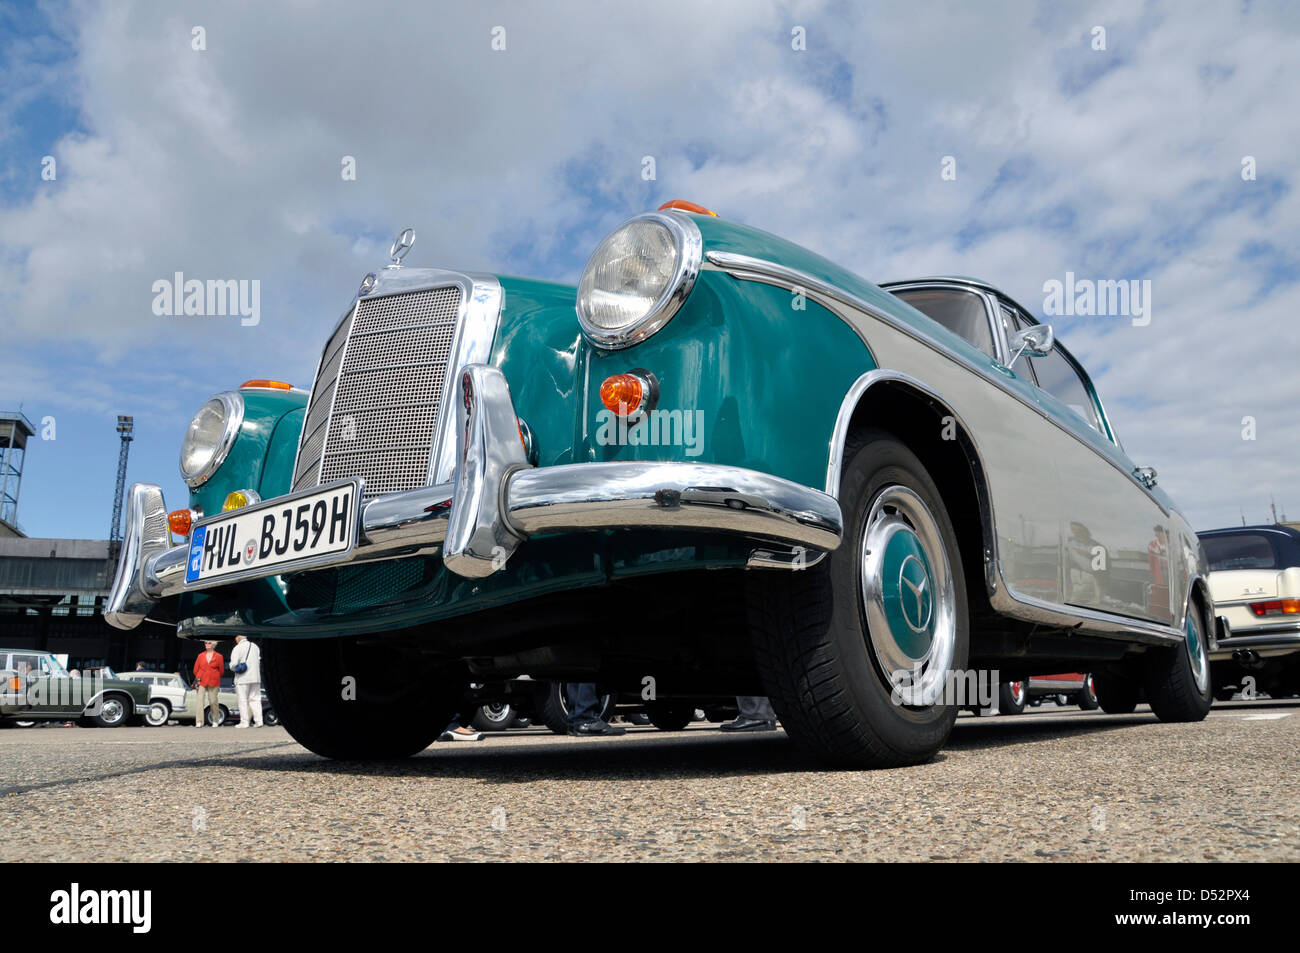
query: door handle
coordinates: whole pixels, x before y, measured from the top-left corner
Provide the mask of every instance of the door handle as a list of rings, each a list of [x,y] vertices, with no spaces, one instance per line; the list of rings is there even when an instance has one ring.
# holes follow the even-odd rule
[[[1136,467],[1133,472],[1139,481],[1147,488],[1152,488],[1156,486],[1157,482],[1157,472],[1155,468],[1151,467]]]

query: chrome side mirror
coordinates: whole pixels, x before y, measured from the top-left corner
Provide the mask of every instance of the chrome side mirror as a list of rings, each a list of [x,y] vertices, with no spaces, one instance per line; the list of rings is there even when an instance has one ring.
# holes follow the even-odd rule
[[[1051,325],[1032,325],[1014,333],[1009,340],[1009,346],[1013,353],[1007,368],[1012,368],[1023,352],[1032,357],[1046,357],[1054,347],[1054,333]]]

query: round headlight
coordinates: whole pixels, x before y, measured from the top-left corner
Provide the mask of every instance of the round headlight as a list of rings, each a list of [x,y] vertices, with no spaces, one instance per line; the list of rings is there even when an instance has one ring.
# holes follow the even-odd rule
[[[215,396],[206,402],[192,419],[182,444],[180,456],[181,475],[189,486],[196,487],[207,481],[224,461],[242,425],[244,411],[242,397],[236,392],[226,392]]]
[[[640,342],[662,328],[687,298],[700,269],[702,242],[697,225],[686,215],[651,213],[627,222],[600,242],[583,271],[577,294],[577,312],[582,328],[592,342],[604,348],[619,348]]]

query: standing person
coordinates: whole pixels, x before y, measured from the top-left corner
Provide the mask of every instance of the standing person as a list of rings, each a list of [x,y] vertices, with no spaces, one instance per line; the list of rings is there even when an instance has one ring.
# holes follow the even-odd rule
[[[743,731],[775,731],[777,726],[777,718],[768,698],[763,696],[737,696],[736,700],[740,715],[734,720],[721,725],[719,730],[732,732]]]
[[[626,733],[626,729],[620,726],[611,726],[600,718],[601,702],[595,683],[564,683],[562,689],[565,693],[569,709],[568,722],[568,734],[576,736],[601,736],[622,735]]]
[[[234,681],[240,712],[240,728],[257,727],[263,726],[263,717],[261,699],[260,649],[242,634],[236,636],[236,645],[231,655],[230,662],[231,671],[235,673]]]
[[[205,640],[205,650],[195,660],[193,671],[198,699],[195,727],[203,727],[203,711],[205,700],[212,718],[212,726],[217,728],[220,718],[218,696],[220,680],[225,668],[225,663],[222,655],[216,651],[216,640]]]

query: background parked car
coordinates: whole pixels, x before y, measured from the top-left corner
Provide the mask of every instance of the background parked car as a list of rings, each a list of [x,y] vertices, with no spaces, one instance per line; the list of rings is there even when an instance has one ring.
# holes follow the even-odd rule
[[[1225,616],[1231,631],[1209,655],[1216,699],[1226,700],[1248,686],[1276,698],[1300,693],[1300,531],[1284,525],[1259,525],[1208,531],[1198,534],[1209,560],[1209,586],[1218,611]]]
[[[1036,706],[1049,699],[1054,699],[1060,705],[1078,704],[1083,710],[1094,710],[1099,707],[1091,673],[1065,673],[1052,675],[1036,675],[1024,680],[1001,683],[999,690],[999,711],[1003,714],[1019,714],[1028,706]]]
[[[182,723],[194,723],[198,715],[198,694],[181,675],[174,673],[142,672],[123,673],[119,678],[148,686],[151,704],[165,706],[166,710],[165,718],[155,711],[146,716],[145,723],[156,727],[172,720]],[[218,726],[226,723],[238,716],[238,698],[233,689],[223,681],[218,696],[219,711]],[[212,724],[211,713],[204,708],[204,724]]]
[[[117,727],[129,724],[141,724],[150,708],[150,695],[147,686],[118,678],[103,676],[73,678],[59,660],[51,653],[28,649],[0,649],[0,725],[21,721],[70,721],[102,727]]]

